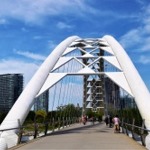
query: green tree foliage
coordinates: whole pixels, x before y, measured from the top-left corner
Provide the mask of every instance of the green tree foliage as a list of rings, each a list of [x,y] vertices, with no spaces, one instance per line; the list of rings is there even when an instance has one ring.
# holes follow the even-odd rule
[[[68,104],[67,106],[63,108],[62,112],[63,116],[68,117],[77,117],[81,116],[81,109],[78,108],[73,105],[75,104]]]
[[[30,111],[27,117],[26,118],[26,122],[34,122],[35,116],[35,112],[34,111]]]
[[[39,110],[35,112],[35,121],[41,123],[43,123],[45,120],[47,115],[46,111],[43,110]]]
[[[89,118],[93,117],[98,120],[101,121],[102,120],[103,112],[100,111],[94,112],[90,109],[86,112],[86,114]]]
[[[140,126],[142,125],[142,118],[139,112],[138,108],[128,108],[130,109],[126,109],[120,110],[118,112],[119,116],[122,120],[123,117],[124,121],[125,122],[132,124],[133,119],[135,119],[135,125]]]
[[[50,121],[54,118],[56,117],[56,113],[58,112],[55,111],[52,111],[48,112],[46,117],[46,121]]]
[[[95,117],[95,113],[90,109],[88,110],[87,110],[86,114],[89,118],[94,117]]]

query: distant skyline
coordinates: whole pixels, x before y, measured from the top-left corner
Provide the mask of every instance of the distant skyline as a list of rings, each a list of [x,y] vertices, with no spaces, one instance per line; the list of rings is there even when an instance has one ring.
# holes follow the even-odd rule
[[[70,36],[76,35],[82,38],[100,38],[107,34],[113,36],[121,43],[136,67],[150,91],[150,17],[150,0],[38,0],[34,1],[28,0],[13,0],[13,2],[9,0],[0,0],[0,70],[0,74],[9,73],[22,73],[24,76],[26,85],[40,65],[51,52],[61,41]]]

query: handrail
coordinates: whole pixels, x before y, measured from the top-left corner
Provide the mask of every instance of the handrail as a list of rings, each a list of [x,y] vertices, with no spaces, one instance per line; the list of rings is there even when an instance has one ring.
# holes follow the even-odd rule
[[[142,130],[150,132],[150,130],[139,126],[134,125],[127,123],[123,123],[126,125],[133,127],[135,127]]]
[[[144,131],[149,132],[150,132],[150,130],[145,128],[144,129],[145,121],[146,120],[143,120],[142,125],[142,127],[135,125],[134,126],[135,120],[136,119],[133,119],[133,123],[131,124],[127,123],[122,121],[121,123],[121,127],[125,129],[127,136],[128,134],[129,136],[128,131],[131,131],[132,135],[132,137],[135,141],[136,138],[135,137],[135,128],[139,129],[141,131],[138,133],[136,132],[139,136],[140,136],[141,140],[143,146],[146,146],[145,141],[145,137],[146,133],[144,133]],[[125,133],[123,129],[122,128],[122,133]],[[130,126],[131,128],[130,130],[127,126]]]
[[[32,128],[33,126],[33,133],[32,135],[34,139],[37,138],[38,135],[40,130],[40,127],[43,127],[42,131],[43,129],[42,133],[44,133],[44,135],[47,135],[48,133],[47,134],[48,130],[50,124],[52,128],[51,131],[54,132],[57,127],[58,129],[59,131],[62,126],[63,129],[66,125],[66,127],[72,125],[70,124],[77,123],[78,121],[78,119],[68,118],[61,120],[60,121],[59,117],[57,121],[53,119],[51,123],[50,121],[43,123],[39,123],[33,122]],[[18,120],[19,126],[17,127],[10,128],[0,129],[0,138],[1,136],[1,135],[4,131],[17,130],[18,140],[17,144],[20,144],[21,142],[24,131],[25,128],[29,126],[24,126],[20,125],[19,121]],[[56,125],[57,123],[57,126]]]
[[[16,127],[17,128],[10,128],[4,129],[0,129],[0,132],[11,130],[20,129],[20,127]],[[24,126],[21,127],[22,129],[23,127]]]

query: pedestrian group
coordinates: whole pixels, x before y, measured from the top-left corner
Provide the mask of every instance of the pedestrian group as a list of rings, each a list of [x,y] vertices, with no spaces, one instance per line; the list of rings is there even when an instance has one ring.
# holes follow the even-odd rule
[[[114,133],[119,133],[120,131],[120,120],[118,116],[119,115],[114,115],[116,116],[112,118],[112,116],[110,115],[108,115],[104,118],[106,119],[104,120],[106,124],[106,126],[109,126],[110,128],[114,126]]]

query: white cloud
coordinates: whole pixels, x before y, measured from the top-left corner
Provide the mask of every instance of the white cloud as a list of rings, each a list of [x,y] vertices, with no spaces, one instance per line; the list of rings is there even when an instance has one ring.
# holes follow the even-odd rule
[[[35,40],[39,40],[43,38],[42,36],[34,36],[33,39]]]
[[[23,74],[24,78],[24,85],[26,85],[30,79],[31,79],[35,72],[39,67],[37,64],[25,62],[23,61],[11,59],[7,60],[3,59],[4,60],[0,60],[0,74],[13,73],[19,73]]]
[[[124,14],[119,14],[114,11],[108,10],[101,9],[97,9],[91,5],[92,1],[82,0],[56,0],[58,1],[52,0],[13,0],[13,4],[10,0],[6,0],[4,1],[0,1],[0,17],[5,17],[6,19],[10,18],[22,21],[26,23],[40,25],[46,20],[50,18],[47,17],[59,16],[60,17],[66,15],[66,16],[70,16],[70,19],[77,18],[75,17],[80,17],[92,22],[95,21],[89,18],[92,18],[88,16],[93,15],[96,17],[109,17],[109,22],[107,19],[107,23],[115,20],[122,19],[137,18],[137,15],[132,14],[128,15]],[[70,25],[63,24],[66,26],[61,25],[57,25],[62,29],[63,28],[70,27]],[[103,25],[105,21],[106,20],[103,20]]]
[[[69,29],[73,27],[73,26],[67,24],[63,22],[58,22],[57,25],[58,28],[61,29]]]
[[[14,50],[15,53],[19,55],[26,56],[24,57],[30,58],[36,60],[42,60],[42,61],[46,59],[46,57],[42,55],[32,53],[28,51],[24,51]]]
[[[13,4],[10,0],[6,0],[4,1],[0,1],[0,17],[5,17],[12,18],[26,22],[28,22],[36,24],[40,24],[44,20],[46,16],[50,16],[68,14],[72,14],[81,15],[86,12],[89,13],[95,13],[96,10],[86,3],[88,2],[84,0],[80,1],[81,0],[71,0],[73,1],[67,0],[56,0],[58,1],[50,0],[38,0],[34,1],[28,0],[13,0]]]
[[[150,56],[146,56],[142,55],[143,56],[140,56],[139,62],[143,64],[150,64]]]
[[[23,27],[20,29],[24,32],[28,32],[29,31],[25,28]]]
[[[135,43],[139,43],[141,41],[141,37],[140,34],[139,29],[134,29],[132,30],[131,30],[121,37],[120,43],[124,46],[123,47],[127,48],[131,47],[135,45]]]
[[[6,19],[2,18],[0,20],[0,25],[7,24],[8,23]]]
[[[137,50],[137,48],[139,52],[150,51],[150,11],[149,11],[150,9],[150,5],[146,7],[145,8],[142,14],[139,19],[140,23],[140,26],[129,31],[127,33],[121,37],[120,42],[126,49]]]
[[[136,0],[136,2],[142,5],[144,5],[144,1],[142,0]]]
[[[48,40],[48,47],[51,51],[52,50],[57,46],[55,42],[50,40],[49,42]]]

